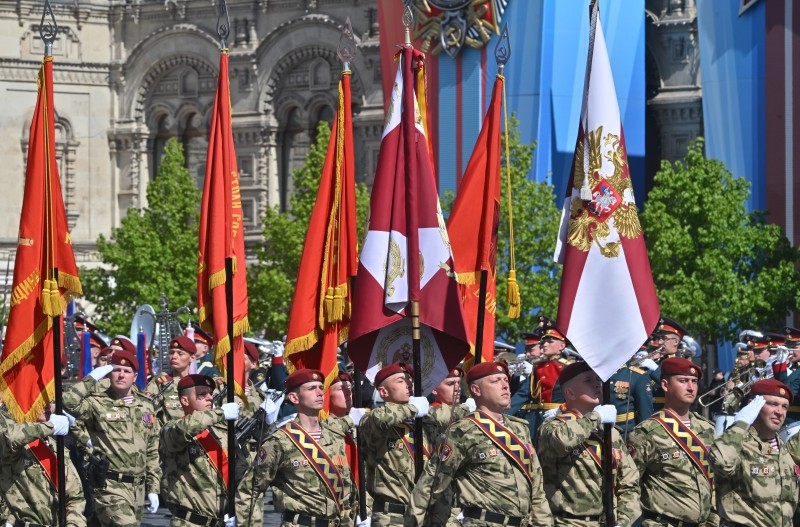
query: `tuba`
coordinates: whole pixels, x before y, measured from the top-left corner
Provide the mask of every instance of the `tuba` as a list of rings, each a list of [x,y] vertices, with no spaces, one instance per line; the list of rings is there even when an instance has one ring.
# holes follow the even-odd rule
[[[152,307],[146,304],[137,309],[137,316],[142,313],[141,323],[146,318],[152,318],[152,326],[151,335],[147,348],[153,350],[158,368],[154,368],[154,374],[166,371],[169,360],[169,342],[177,336],[184,334],[184,328],[181,324],[179,318],[180,314],[191,314],[190,308],[183,306],[174,311],[168,311],[168,300],[165,295],[161,295],[160,305],[161,311],[156,313]],[[132,323],[131,331],[133,336],[134,328]],[[138,317],[134,317],[135,324]],[[138,335],[138,327],[135,331]]]

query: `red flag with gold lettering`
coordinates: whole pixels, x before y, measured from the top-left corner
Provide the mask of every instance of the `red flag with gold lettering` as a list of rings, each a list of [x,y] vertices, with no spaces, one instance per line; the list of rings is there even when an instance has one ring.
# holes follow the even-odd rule
[[[310,219],[298,272],[296,285],[289,320],[285,355],[290,372],[299,367],[317,369],[326,374],[325,385],[326,389],[338,373],[337,353],[339,345],[347,339],[351,312],[351,297],[350,280],[357,272],[357,247],[355,216],[355,169],[353,145],[350,79],[350,71],[343,71],[339,86],[339,100],[337,113],[334,119],[326,159],[322,171],[316,200]]]
[[[68,230],[56,159],[53,97],[52,55],[44,58],[38,77],[38,97],[30,129],[25,183],[8,323],[0,366],[0,394],[12,416],[18,421],[34,421],[54,396],[56,378],[53,334],[53,319],[62,313],[72,295],[81,295],[82,291]]]
[[[485,310],[481,360],[485,362],[493,361],[496,306],[496,261],[500,203],[501,109],[504,77],[497,75],[491,101],[480,132],[459,188],[447,225],[456,273],[465,313],[465,320],[471,345],[475,346],[477,339],[477,322],[479,309]],[[480,306],[479,297],[481,271],[488,271],[486,299],[484,306]]]
[[[209,140],[206,173],[203,192],[199,230],[198,293],[198,316],[202,328],[213,335],[216,342],[214,360],[219,371],[227,378],[227,354],[233,350],[234,356],[234,389],[243,401],[245,381],[243,333],[249,330],[243,218],[240,186],[232,130],[232,126],[228,58],[228,50],[222,50],[220,57],[220,69]],[[226,293],[226,259],[232,261],[232,283],[233,347],[228,332],[228,319]]]

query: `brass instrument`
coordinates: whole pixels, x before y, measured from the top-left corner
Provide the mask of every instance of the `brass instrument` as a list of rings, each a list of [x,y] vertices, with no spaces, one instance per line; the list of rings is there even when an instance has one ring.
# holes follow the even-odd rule
[[[552,357],[547,357],[543,355],[539,355],[531,358],[520,358],[508,361],[507,364],[510,376],[525,374],[526,369],[524,363],[528,363],[534,366],[550,361]]]
[[[664,346],[659,346],[653,350],[643,357],[636,359],[631,362],[631,366],[637,367],[641,365],[644,361],[649,359],[654,360],[660,355],[661,355],[664,349]]]
[[[712,406],[721,400],[723,412],[732,414],[736,412],[742,400],[749,394],[752,384],[758,381],[773,378],[773,373],[772,368],[766,365],[765,361],[761,360],[756,360],[753,364],[745,369],[741,372],[737,372],[738,368],[735,368],[730,377],[729,382],[734,382],[735,386],[727,393],[718,394],[719,391],[724,389],[727,383],[718,386],[702,394],[698,399],[698,404],[704,408]],[[716,395],[717,396],[709,401],[708,398]]]
[[[163,372],[167,371],[169,362],[169,344],[172,339],[180,335],[184,335],[184,329],[180,324],[179,315],[191,312],[189,308],[185,306],[179,308],[175,311],[167,310],[168,300],[166,296],[162,294],[160,302],[161,311],[155,314],[153,308],[147,309],[142,306],[137,313],[137,316],[141,314],[150,317],[154,319],[154,333],[150,339],[158,360],[158,372]]]
[[[699,343],[689,335],[684,335],[681,339],[679,346],[678,355],[684,358],[691,359],[700,357],[702,354],[702,349]]]

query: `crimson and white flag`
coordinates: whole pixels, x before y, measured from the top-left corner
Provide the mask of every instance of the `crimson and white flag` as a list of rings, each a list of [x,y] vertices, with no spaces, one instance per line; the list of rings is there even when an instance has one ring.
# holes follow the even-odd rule
[[[625,141],[612,74],[597,5],[592,13],[593,39],[590,32],[589,57],[581,118],[572,170],[572,182],[567,187],[555,257],[563,266],[557,325],[596,373],[605,382],[638,350],[655,328],[659,319],[659,306],[641,226],[638,216],[629,170]]]
[[[469,351],[469,346],[447,232],[441,211],[424,130],[414,90],[415,83],[412,61],[422,60],[423,56],[409,47],[403,49],[392,92],[386,126],[383,133],[371,198],[369,224],[360,259],[354,296],[348,346],[348,354],[356,366],[372,380],[379,369],[391,363],[402,362],[412,363],[411,302],[418,299],[419,304],[422,392],[428,394]]]

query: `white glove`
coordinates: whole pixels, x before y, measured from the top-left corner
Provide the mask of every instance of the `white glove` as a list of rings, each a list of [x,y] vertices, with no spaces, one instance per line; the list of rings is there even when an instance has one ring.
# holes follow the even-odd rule
[[[225,420],[232,421],[238,419],[240,410],[238,403],[233,402],[231,403],[225,403],[221,405],[221,410],[222,408],[224,414]]]
[[[543,420],[547,420],[552,419],[559,415],[561,412],[560,406],[554,409],[548,410],[543,414]]]
[[[236,518],[235,516],[231,517],[228,516],[228,514],[225,514],[223,519],[225,527],[236,527]]]
[[[148,509],[149,513],[156,513],[159,507],[159,499],[157,494],[153,493],[148,493],[147,497],[150,503]]]
[[[778,348],[778,351],[775,356],[774,364],[783,364],[788,362],[790,355],[789,350],[782,346]]]
[[[266,424],[271,424],[275,422],[280,411],[281,406],[285,396],[285,393],[277,401],[273,401],[270,397],[265,398],[264,402],[259,406],[265,411],[265,415],[264,419]]]
[[[522,372],[526,375],[531,375],[533,371],[533,365],[528,361],[526,360],[521,363],[522,368]]]
[[[475,401],[471,396],[470,398],[466,399],[464,403],[463,403],[466,408],[471,412],[475,412],[477,407]]]
[[[364,408],[360,408],[352,407],[348,413],[348,417],[350,417],[354,423],[355,426],[359,426],[360,422],[367,412]]]
[[[114,370],[112,365],[103,365],[105,366],[100,366],[92,370],[88,375],[94,379],[94,380],[99,381],[105,377]]]
[[[429,410],[429,403],[426,397],[416,397],[412,396],[409,400],[409,404],[413,405],[417,410],[415,417],[423,417],[427,415]]]
[[[73,426],[76,420],[76,418],[67,412],[64,411],[63,414],[68,420],[70,426]]]
[[[371,518],[369,515],[366,519],[362,520],[357,514],[356,522],[356,526],[359,527],[370,527],[371,523]]]
[[[604,405],[598,405],[592,410],[600,416],[600,422],[604,424],[614,424],[616,420],[617,411],[615,406],[610,404]]]
[[[658,369],[658,365],[654,360],[650,359],[644,359],[644,360],[640,362],[640,366],[650,371],[654,371]]]
[[[274,341],[273,344],[273,357],[282,357],[284,354],[284,350],[285,346],[283,342],[281,341]]]
[[[757,418],[766,401],[763,396],[757,395],[759,396],[754,397],[752,401],[744,407],[739,410],[734,416],[734,422],[742,421],[751,426]]]
[[[53,435],[58,436],[63,436],[67,434],[69,430],[69,419],[62,415],[55,414],[51,414],[49,421],[53,426],[54,430]]]

